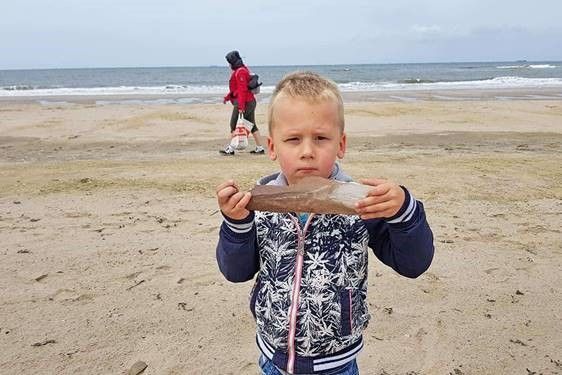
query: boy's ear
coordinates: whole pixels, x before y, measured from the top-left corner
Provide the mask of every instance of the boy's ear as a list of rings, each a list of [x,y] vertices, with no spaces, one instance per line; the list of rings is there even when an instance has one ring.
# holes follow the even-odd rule
[[[273,161],[275,161],[277,157],[275,150],[274,143],[271,137],[272,136],[268,136],[267,141],[268,154],[269,158]]]
[[[341,159],[344,157],[346,149],[346,134],[344,133],[342,133],[339,143],[339,147],[338,149],[337,156],[340,160]]]

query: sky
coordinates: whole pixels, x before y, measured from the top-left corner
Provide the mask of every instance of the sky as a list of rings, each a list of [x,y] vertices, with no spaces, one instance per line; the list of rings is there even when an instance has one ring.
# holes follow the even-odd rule
[[[244,60],[252,65],[280,65],[482,61],[558,61],[562,60],[562,0],[496,0],[422,0],[416,1],[338,0],[285,0],[281,1],[259,0],[238,1],[210,0],[199,1],[179,0],[19,0],[2,2],[0,20],[0,69],[108,67],[193,66],[224,65],[224,54],[233,49],[239,50]]]

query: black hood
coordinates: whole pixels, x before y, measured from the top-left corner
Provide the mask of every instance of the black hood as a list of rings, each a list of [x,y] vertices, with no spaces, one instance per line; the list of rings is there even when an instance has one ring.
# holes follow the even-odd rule
[[[236,69],[242,66],[243,65],[243,61],[240,56],[238,51],[234,50],[234,51],[229,52],[225,57],[227,61],[230,65],[232,69]]]

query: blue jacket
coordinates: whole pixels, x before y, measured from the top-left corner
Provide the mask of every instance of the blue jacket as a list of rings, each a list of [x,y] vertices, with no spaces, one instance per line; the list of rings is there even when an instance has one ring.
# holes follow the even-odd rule
[[[426,271],[434,257],[433,236],[425,217],[423,205],[404,188],[406,199],[398,213],[393,218],[364,220],[356,215],[309,215],[305,222],[293,213],[253,212],[244,220],[235,220],[225,217],[220,230],[217,254],[219,269],[230,282],[250,281],[257,274],[250,300],[250,307],[257,324],[257,343],[262,353],[273,361],[277,367],[290,373],[309,374],[339,367],[354,359],[363,346],[362,333],[369,321],[368,304],[366,300],[368,251],[369,246],[381,261],[402,275],[414,278]],[[261,178],[258,184],[286,185],[286,178],[280,173]],[[341,181],[351,181],[336,163],[331,178]]]

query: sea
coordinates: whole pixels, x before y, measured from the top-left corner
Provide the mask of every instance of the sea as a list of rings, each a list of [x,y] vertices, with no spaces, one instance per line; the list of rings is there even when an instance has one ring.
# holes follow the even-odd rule
[[[70,69],[0,70],[0,99],[13,98],[41,99],[90,96],[111,101],[114,97],[158,103],[219,103],[226,92],[230,73],[228,66],[208,66],[203,67],[76,68]],[[286,74],[293,71],[314,71],[335,81],[342,92],[392,92],[424,90],[501,89],[530,89],[553,88],[556,97],[562,97],[562,61],[524,61],[510,62],[473,62],[339,65],[249,66],[252,72],[258,74],[262,83],[261,92],[265,94],[271,93],[276,83]]]

